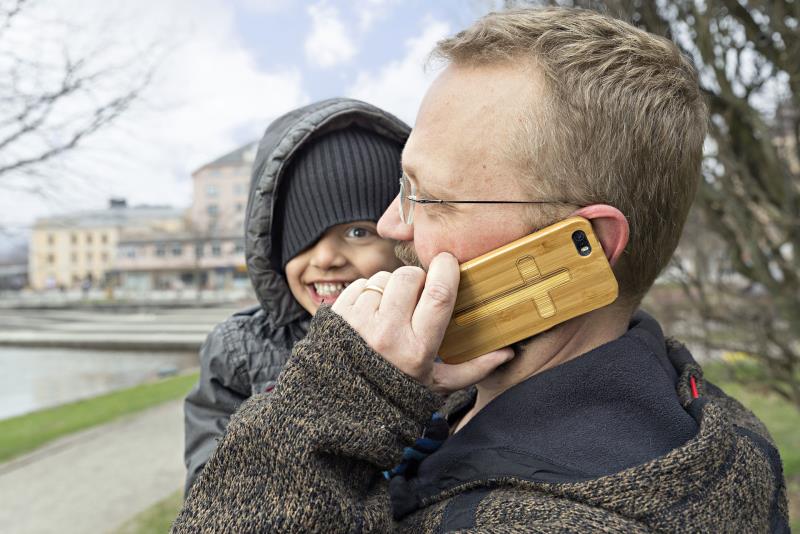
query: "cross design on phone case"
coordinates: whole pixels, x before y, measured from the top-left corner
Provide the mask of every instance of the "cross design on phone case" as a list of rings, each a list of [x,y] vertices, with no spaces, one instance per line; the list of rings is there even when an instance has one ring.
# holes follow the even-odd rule
[[[456,312],[455,321],[459,326],[466,326],[480,320],[527,301],[532,301],[540,317],[546,319],[556,314],[556,308],[550,293],[554,289],[565,284],[571,280],[571,275],[567,269],[560,269],[543,276],[533,257],[525,256],[517,260],[516,266],[522,281],[522,285],[493,296],[477,304]]]
[[[517,260],[517,268],[523,281],[529,288],[522,292],[527,296],[531,295],[538,312],[542,318],[548,318],[556,314],[555,304],[550,295],[551,290],[567,283],[571,278],[568,270],[564,269],[558,270],[543,277],[534,259],[530,256],[526,256]]]

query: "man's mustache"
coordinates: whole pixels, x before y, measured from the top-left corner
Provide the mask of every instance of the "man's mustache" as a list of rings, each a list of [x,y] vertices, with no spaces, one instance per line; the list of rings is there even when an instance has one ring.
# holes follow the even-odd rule
[[[424,269],[417,255],[412,242],[406,241],[399,241],[395,246],[395,253],[398,259],[405,265],[416,266]]]

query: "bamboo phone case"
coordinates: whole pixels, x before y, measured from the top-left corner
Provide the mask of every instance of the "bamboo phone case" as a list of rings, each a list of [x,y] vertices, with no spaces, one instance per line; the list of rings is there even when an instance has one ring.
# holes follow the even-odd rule
[[[539,333],[567,320],[611,303],[617,298],[618,286],[610,266],[589,222],[582,217],[571,217],[460,265],[461,277],[453,316],[446,331],[439,355],[444,362],[454,364],[463,362]]]

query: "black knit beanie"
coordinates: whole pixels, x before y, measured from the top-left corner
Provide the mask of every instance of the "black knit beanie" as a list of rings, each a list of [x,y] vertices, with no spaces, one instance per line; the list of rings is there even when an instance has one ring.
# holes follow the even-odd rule
[[[283,271],[288,261],[314,243],[332,226],[359,220],[377,221],[398,193],[399,187],[401,145],[395,141],[357,126],[351,126],[344,129],[336,130],[312,139],[295,153],[281,179],[273,236],[280,241],[280,266]]]

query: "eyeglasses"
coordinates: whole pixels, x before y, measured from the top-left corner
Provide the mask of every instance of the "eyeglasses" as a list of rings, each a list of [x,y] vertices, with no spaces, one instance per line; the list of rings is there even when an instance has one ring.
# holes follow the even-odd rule
[[[572,202],[557,200],[518,201],[510,200],[453,200],[427,199],[417,198],[415,187],[410,181],[407,175],[404,172],[400,179],[400,189],[399,194],[400,198],[399,207],[401,220],[410,226],[413,222],[414,216],[414,205],[417,204],[575,204]]]

